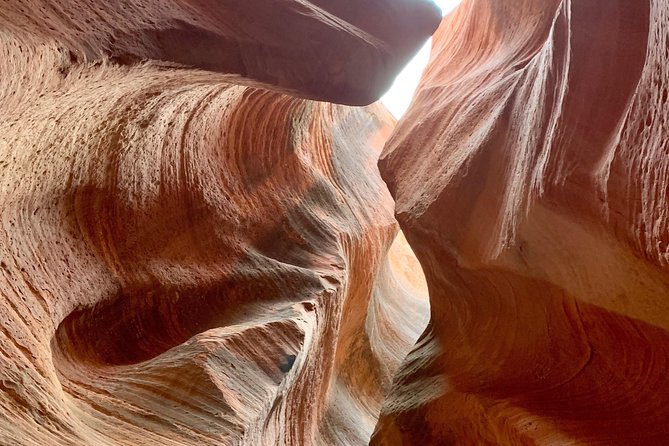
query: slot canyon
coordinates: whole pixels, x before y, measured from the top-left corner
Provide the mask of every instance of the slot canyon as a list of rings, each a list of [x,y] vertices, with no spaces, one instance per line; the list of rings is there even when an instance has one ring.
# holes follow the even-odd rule
[[[465,0],[444,18],[432,0],[0,0],[0,446],[134,446],[255,445],[424,446],[669,445],[669,277],[669,0]],[[407,112],[398,121],[379,101],[403,67],[430,37],[430,58]]]

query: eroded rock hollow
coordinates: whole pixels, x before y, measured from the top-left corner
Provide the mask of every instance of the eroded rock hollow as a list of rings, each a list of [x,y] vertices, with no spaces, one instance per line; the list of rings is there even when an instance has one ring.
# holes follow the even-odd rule
[[[669,360],[669,217],[667,213],[669,186],[669,3],[665,0],[624,1],[554,0],[465,0],[456,12],[445,19],[436,34],[431,59],[414,102],[387,145],[379,167],[396,200],[396,215],[426,274],[432,312],[429,326],[400,368],[371,444],[536,445],[669,445],[669,383],[665,377]]]

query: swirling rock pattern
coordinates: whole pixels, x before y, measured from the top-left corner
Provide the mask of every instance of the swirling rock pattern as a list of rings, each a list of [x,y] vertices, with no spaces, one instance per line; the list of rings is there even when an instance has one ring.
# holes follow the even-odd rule
[[[400,368],[371,444],[544,445],[669,445],[669,382],[665,379],[669,358],[669,217],[667,213],[669,185],[669,3],[665,0],[624,1],[556,0],[465,0],[456,12],[446,18],[436,34],[431,60],[414,102],[387,145],[379,166],[396,200],[398,220],[424,268],[430,293],[431,317],[428,328]]]
[[[382,107],[351,108],[308,99],[364,104],[376,98],[415,48],[438,25],[438,12],[429,2],[401,0],[349,1],[265,1],[225,2],[202,0],[138,1],[9,1],[0,6],[0,445],[74,445],[367,444],[395,370],[426,324],[427,302],[395,275],[386,254],[397,230],[391,198],[377,171],[376,160],[395,122]]]

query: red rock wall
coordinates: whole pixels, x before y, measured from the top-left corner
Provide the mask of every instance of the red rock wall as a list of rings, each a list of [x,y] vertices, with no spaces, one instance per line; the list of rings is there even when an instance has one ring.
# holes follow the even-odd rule
[[[430,3],[395,0],[360,2],[271,2],[155,1],[68,2],[9,1],[0,6],[0,445],[106,445],[367,444],[396,368],[425,325],[426,303],[408,292],[390,268],[386,253],[397,231],[392,201],[375,164],[394,121],[382,107],[351,108],[297,97],[363,104],[374,100],[439,19]]]
[[[430,293],[431,319],[428,328],[400,368],[371,444],[527,445],[532,444],[669,445],[669,385],[665,377],[669,358],[668,192],[669,164],[669,3],[664,0],[625,1],[561,0],[465,0],[456,12],[445,19],[436,34],[431,61],[414,102],[387,145],[379,166],[397,202],[397,218],[424,268]]]

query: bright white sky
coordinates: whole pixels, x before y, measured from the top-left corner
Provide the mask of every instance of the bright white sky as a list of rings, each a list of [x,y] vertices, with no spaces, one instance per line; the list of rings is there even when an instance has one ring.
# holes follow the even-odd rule
[[[387,107],[394,116],[398,119],[404,114],[410,103],[423,71],[428,61],[430,52],[431,39],[429,39],[416,55],[397,77],[389,91],[381,98],[381,102]],[[461,0],[431,0],[441,8],[443,16],[447,14],[457,7]]]

